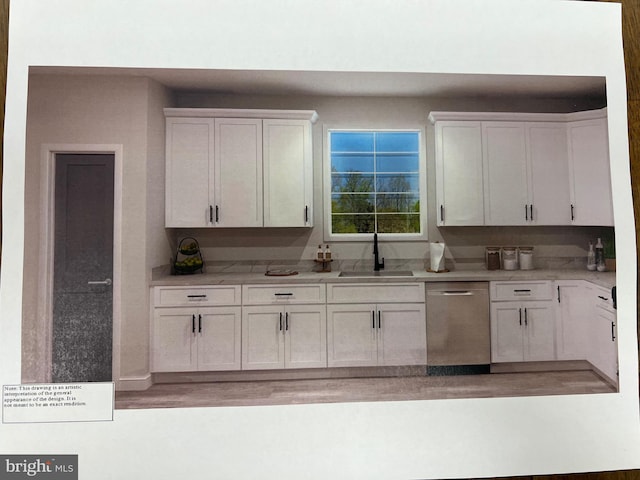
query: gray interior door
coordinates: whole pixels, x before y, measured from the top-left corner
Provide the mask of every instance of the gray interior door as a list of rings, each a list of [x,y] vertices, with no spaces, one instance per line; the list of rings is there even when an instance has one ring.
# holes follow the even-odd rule
[[[112,295],[113,261],[113,220],[114,154],[57,154],[55,169],[55,217],[52,351],[52,382],[65,382],[112,381],[113,300]]]

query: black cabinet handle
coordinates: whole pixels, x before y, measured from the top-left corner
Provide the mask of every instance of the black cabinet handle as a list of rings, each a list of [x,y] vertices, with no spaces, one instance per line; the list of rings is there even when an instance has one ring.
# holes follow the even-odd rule
[[[525,326],[529,325],[528,324],[527,313],[527,308],[525,308],[524,311]]]
[[[521,327],[522,323],[522,310],[523,309],[519,308],[519,324]]]
[[[289,314],[287,311],[285,314],[285,330],[288,331],[289,329],[289,321],[288,323],[289,318]]]
[[[201,333],[202,331],[202,315],[199,314],[198,317],[198,332]]]
[[[573,222],[574,218],[574,206],[572,203],[570,207],[571,211],[571,219]]]
[[[210,223],[213,223],[213,207],[214,206],[210,205],[209,214],[210,212],[209,219]]]
[[[378,311],[378,329],[382,328],[381,327],[381,313],[382,312]]]
[[[375,329],[375,311],[372,311],[372,328]]]
[[[218,223],[219,221],[219,207],[220,206],[216,205],[215,210],[215,222]]]
[[[561,302],[560,297],[560,287],[558,284],[557,289],[557,298],[559,304]]]
[[[197,295],[187,295],[187,298],[205,298],[208,296],[205,294],[201,294]]]
[[[443,205],[440,205],[440,214],[441,220],[443,223],[444,219],[444,209]]]
[[[193,314],[192,317],[192,333],[195,334],[195,314]]]
[[[279,315],[279,331],[282,331],[283,329],[283,323],[282,325],[283,320],[282,316],[282,312],[280,312]]]
[[[308,223],[309,219],[308,212],[308,206],[305,206],[305,223]]]
[[[614,330],[615,326],[614,322],[611,322],[611,340],[614,341],[615,341],[615,335]]]
[[[533,206],[531,203],[530,208],[530,220],[532,221],[534,220],[533,213]]]
[[[525,220],[528,221],[528,207],[529,206],[525,205]]]

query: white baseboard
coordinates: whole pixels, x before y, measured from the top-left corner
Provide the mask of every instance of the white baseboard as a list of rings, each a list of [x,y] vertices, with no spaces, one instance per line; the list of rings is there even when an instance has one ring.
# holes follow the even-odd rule
[[[116,381],[116,391],[141,391],[146,390],[153,385],[151,374],[146,374],[148,375],[137,377],[122,377]]]

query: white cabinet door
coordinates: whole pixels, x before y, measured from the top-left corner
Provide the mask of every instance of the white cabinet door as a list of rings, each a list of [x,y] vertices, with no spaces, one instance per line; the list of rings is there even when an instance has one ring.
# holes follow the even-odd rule
[[[615,313],[611,312],[596,306],[593,318],[592,330],[593,338],[592,343],[593,351],[591,363],[613,382],[617,384],[618,378],[617,345],[617,340],[616,317]]]
[[[197,337],[198,345],[198,370],[210,371],[219,370],[241,370],[241,307],[216,307],[214,308],[201,308],[198,313]]]
[[[436,151],[437,226],[453,226],[484,225],[484,217],[483,170],[482,157],[482,134],[480,122],[470,121],[444,121],[436,123],[435,129]]]
[[[264,158],[264,227],[299,227],[312,226],[313,172],[311,140],[311,126],[309,121],[303,120],[286,120],[264,119],[263,124]]]
[[[377,366],[377,337],[375,305],[367,304],[347,304],[343,305],[327,305],[327,329],[328,367],[353,366]]]
[[[528,221],[532,224],[539,225],[571,225],[570,213],[569,176],[567,145],[567,129],[565,123],[551,123],[541,122],[527,124],[527,151],[529,188],[530,196],[528,201],[530,208]]]
[[[590,317],[593,313],[593,309],[583,282],[566,280],[567,281],[557,281],[557,292],[558,296],[556,332],[557,354],[559,360],[585,360],[590,350],[590,337],[589,333],[591,326]]]
[[[327,367],[327,341],[326,318],[326,305],[288,305],[285,309],[285,368],[310,368]]]
[[[484,182],[485,225],[523,225],[527,223],[529,214],[527,184],[527,163],[525,129],[523,122],[482,122],[482,134]]]
[[[216,118],[214,123],[215,129],[215,140],[214,169],[215,173],[214,198],[214,209],[213,218],[215,226],[222,227],[263,227],[262,120],[235,118]]]
[[[491,304],[491,360],[493,363],[506,362],[516,362],[523,361],[524,356],[523,322],[521,304],[513,302],[507,302],[501,303],[495,302]]]
[[[204,227],[209,225],[210,201],[210,187],[213,181],[213,167],[212,163],[214,144],[213,119],[201,118],[166,118],[166,168],[165,191],[165,227]]]
[[[524,361],[548,361],[556,359],[555,350],[555,324],[554,307],[552,302],[529,302],[522,305],[524,320]]]
[[[381,304],[377,305],[378,325],[378,365],[425,365],[427,360],[426,337],[426,326],[425,303],[418,304]]]
[[[193,309],[181,308],[168,308],[164,309],[155,309],[153,321],[152,364],[152,372],[170,372],[193,371],[197,370],[197,315]]]
[[[552,301],[542,302],[492,302],[491,309],[492,363],[532,361],[555,360],[555,319]]]
[[[284,315],[282,307],[276,306],[250,306],[242,308],[242,370],[284,368]]]
[[[583,225],[614,226],[613,215],[608,143],[607,123],[606,118],[592,120],[587,120],[572,122],[568,125],[569,151],[569,166],[571,183],[570,187],[573,225]]]

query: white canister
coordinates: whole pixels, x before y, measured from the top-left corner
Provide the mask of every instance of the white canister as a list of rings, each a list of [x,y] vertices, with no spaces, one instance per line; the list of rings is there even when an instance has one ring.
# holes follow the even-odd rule
[[[533,247],[519,247],[519,262],[521,270],[531,270],[534,268],[533,263]]]
[[[504,270],[518,270],[518,264],[517,247],[503,247],[502,257],[503,267]]]

